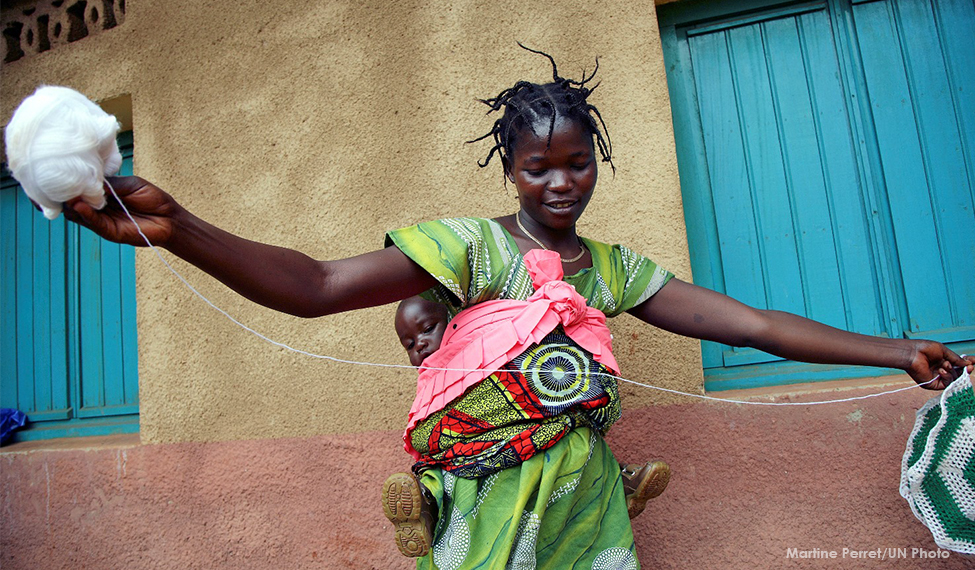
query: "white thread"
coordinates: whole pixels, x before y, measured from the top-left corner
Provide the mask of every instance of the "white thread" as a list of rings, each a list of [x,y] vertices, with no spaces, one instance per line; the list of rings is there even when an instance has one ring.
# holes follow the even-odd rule
[[[274,340],[245,325],[217,306],[193,287],[184,277],[171,266],[143,232],[109,182],[106,180],[106,184],[128,218],[132,221],[140,235],[149,247],[171,272],[188,288],[204,302],[243,329],[276,346],[301,354],[338,363],[385,368],[402,368],[416,370],[415,366],[366,362],[348,360],[326,355],[311,353]],[[928,381],[893,390],[842,399],[807,402],[764,402],[726,399],[680,391],[638,382],[607,373],[594,373],[600,376],[607,377],[639,386],[664,392],[707,400],[729,403],[753,405],[780,406],[803,406],[829,404],[861,400],[918,388],[936,381],[938,376]],[[495,373],[496,369],[468,369],[430,368],[434,370],[469,372],[486,371]]]
[[[30,199],[40,206],[46,218],[53,220],[60,214],[63,202],[80,197],[97,210],[105,206],[104,176],[116,173],[123,162],[115,139],[121,126],[114,116],[108,114],[80,93],[67,87],[41,86],[18,106],[5,130],[5,141],[10,169]]]
[[[730,403],[757,405],[782,406],[796,406],[829,404],[859,400],[886,395],[917,388],[931,383],[937,380],[938,376],[926,382],[912,385],[902,388],[861,396],[832,400],[805,402],[769,402],[747,401],[717,398],[705,395],[688,393],[664,388],[640,383],[616,376],[609,375],[619,380],[640,386],[681,395],[696,397],[702,399]]]

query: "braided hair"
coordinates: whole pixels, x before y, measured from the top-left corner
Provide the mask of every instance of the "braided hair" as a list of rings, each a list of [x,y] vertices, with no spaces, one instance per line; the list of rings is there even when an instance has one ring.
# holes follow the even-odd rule
[[[587,76],[584,71],[581,80],[577,81],[560,77],[554,60],[549,54],[526,47],[519,42],[519,46],[528,51],[544,56],[552,63],[553,82],[540,85],[520,80],[513,86],[500,92],[496,97],[479,100],[490,108],[487,114],[504,109],[502,116],[497,119],[489,132],[468,142],[473,143],[493,136],[495,143],[484,160],[478,162],[480,167],[487,167],[496,152],[503,158],[513,155],[518,134],[527,127],[537,136],[534,125],[544,118],[549,122],[548,141],[550,145],[556,120],[560,117],[575,121],[586,128],[594,137],[603,162],[608,162],[615,173],[615,167],[611,159],[611,142],[604,122],[597,108],[587,102],[587,97],[598,87],[598,83],[589,88],[585,85],[590,83],[598,70],[598,57],[594,71]]]

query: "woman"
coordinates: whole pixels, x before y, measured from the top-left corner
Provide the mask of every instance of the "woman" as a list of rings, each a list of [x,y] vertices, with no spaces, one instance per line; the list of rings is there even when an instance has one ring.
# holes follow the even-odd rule
[[[553,65],[554,82],[543,85],[520,82],[484,103],[504,113],[488,134],[497,142],[482,166],[498,151],[505,175],[518,191],[519,211],[493,220],[470,218],[429,222],[387,234],[387,248],[346,259],[320,262],[298,252],[246,240],[215,227],[194,216],[159,188],[137,177],[110,181],[149,240],[203,269],[245,297],[279,311],[309,318],[396,301],[423,292],[456,311],[492,299],[525,299],[533,290],[522,255],[538,247],[558,252],[567,283],[573,284],[589,305],[611,316],[626,311],[644,322],[675,333],[736,346],[749,346],[793,360],[902,368],[919,384],[942,390],[957,374],[952,367],[973,366],[940,344],[929,341],[876,338],[845,332],[791,314],[753,309],[720,294],[680,281],[629,249],[580,238],[575,227],[593,194],[598,177],[597,151],[609,163],[611,150],[597,110],[588,103],[590,76],[577,83],[558,77]],[[604,385],[600,408],[609,422],[598,426],[574,408],[527,422],[498,411],[515,381],[531,371],[531,364],[513,361],[416,426],[413,444],[428,463],[421,480],[436,498],[440,515],[432,555],[418,561],[418,567],[460,568],[527,567],[638,567],[617,464],[600,434],[619,411],[614,385]],[[143,246],[135,226],[114,202],[100,212],[79,201],[66,205],[65,215],[110,240]],[[478,425],[474,439],[431,445],[457,433],[459,424]],[[556,343],[548,337],[537,345],[541,351]],[[525,453],[507,453],[517,442]]]

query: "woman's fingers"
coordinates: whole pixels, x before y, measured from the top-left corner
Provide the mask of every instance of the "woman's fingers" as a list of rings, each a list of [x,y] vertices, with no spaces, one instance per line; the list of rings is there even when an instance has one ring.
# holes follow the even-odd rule
[[[80,199],[76,199],[65,203],[63,206],[63,213],[68,220],[83,226],[91,230],[102,237],[114,241],[120,241],[119,237],[113,232],[114,224],[109,224],[107,215],[101,213]]]
[[[967,355],[963,357],[958,355],[948,349],[948,360],[953,368],[958,368],[957,373],[961,375],[961,369],[965,369],[971,374],[975,369],[975,356]]]
[[[975,357],[971,356],[962,357],[944,346],[944,358],[940,365],[939,373],[942,378],[947,379],[949,383],[962,375],[966,369],[970,374],[975,368]]]
[[[924,386],[925,388],[940,389],[945,388],[962,375],[966,370],[971,374],[975,368],[975,357],[969,356],[963,358],[958,355],[943,345],[938,345],[941,350],[941,357],[933,360],[931,369],[936,371],[936,380]]]
[[[139,233],[140,225],[145,227],[144,231],[152,233],[151,237],[160,239],[166,236],[165,231],[160,231],[161,226],[160,221],[166,215],[156,213],[160,208],[160,201],[157,196],[163,193],[139,178],[132,179],[116,179],[117,184],[116,193],[119,199],[111,198],[103,209],[97,210],[79,198],[66,202],[63,206],[64,215],[69,220],[89,229],[101,237],[111,241],[139,246],[145,246],[145,241]],[[133,199],[132,193],[147,186],[156,192],[149,191],[142,199]],[[125,206],[131,213],[133,220],[122,209],[120,202],[125,202]]]
[[[76,198],[64,203],[62,207],[64,216],[70,221],[89,228],[92,208],[80,198]]]
[[[116,194],[121,200],[145,187],[149,187],[152,185],[142,178],[133,176],[127,176],[125,177],[106,177],[106,186],[105,190],[108,195]]]

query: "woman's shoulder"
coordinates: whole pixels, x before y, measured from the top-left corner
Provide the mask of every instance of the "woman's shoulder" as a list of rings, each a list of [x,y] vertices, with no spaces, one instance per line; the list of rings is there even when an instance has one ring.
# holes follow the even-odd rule
[[[466,217],[444,218],[436,220],[431,220],[429,223],[444,225],[450,227],[470,229],[477,228],[486,233],[499,233],[497,232],[508,233],[496,219],[468,216]]]
[[[498,222],[492,219],[473,216],[462,216],[460,217],[451,217],[427,220],[414,225],[437,224],[452,224],[457,223],[483,225],[485,226],[495,224]]]
[[[435,220],[431,220],[427,223],[439,224],[451,226],[476,227],[485,228],[492,228],[500,225],[496,220],[487,218],[468,216],[463,217],[443,218]]]
[[[474,232],[487,234],[495,232],[504,232],[503,227],[495,220],[486,218],[472,217],[457,217],[434,219],[418,223],[395,231],[403,231],[428,230],[434,228],[441,228],[464,234]]]
[[[389,232],[386,236],[386,246],[394,245],[438,280],[443,288],[457,301],[451,305],[459,307],[488,298],[499,298],[496,289],[511,288],[524,284],[530,289],[530,277],[511,274],[513,269],[519,269],[520,255],[512,237],[497,221],[483,218],[462,217],[433,220]]]
[[[495,220],[475,217],[457,217],[432,220],[388,232],[386,236],[386,246],[395,245],[409,255],[414,251],[423,251],[438,258],[446,256],[468,259],[472,264],[479,266],[480,262],[507,263],[517,255],[518,251],[514,240],[504,227]]]
[[[444,237],[455,235],[458,237],[463,238],[485,232],[491,227],[492,221],[487,219],[472,217],[454,217],[429,220],[386,232],[387,246],[398,237],[421,235],[433,236],[440,235]]]
[[[640,304],[659,290],[674,275],[650,259],[625,246],[618,244],[612,244],[584,239],[592,254],[593,268],[599,276],[598,286],[604,290],[600,292],[619,301],[615,305],[608,308],[607,315],[612,316]]]

